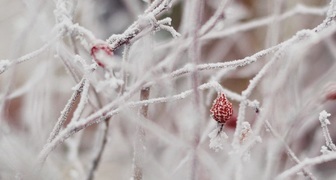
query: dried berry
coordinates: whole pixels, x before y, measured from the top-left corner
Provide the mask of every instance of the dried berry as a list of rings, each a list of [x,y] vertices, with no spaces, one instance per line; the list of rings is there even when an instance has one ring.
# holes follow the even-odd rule
[[[215,99],[211,109],[210,110],[212,118],[218,122],[218,123],[225,124],[232,116],[233,112],[232,103],[228,101],[228,100],[224,94],[219,94],[219,96]]]
[[[100,43],[102,44],[97,44],[93,46],[92,45],[91,51],[91,55],[97,63],[100,66],[104,68],[108,63],[108,57],[111,57],[113,55],[113,51],[112,50],[108,45],[109,44]]]

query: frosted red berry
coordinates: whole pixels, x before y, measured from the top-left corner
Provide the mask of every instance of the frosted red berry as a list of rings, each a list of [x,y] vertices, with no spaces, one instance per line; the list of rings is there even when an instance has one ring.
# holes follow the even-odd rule
[[[103,44],[97,44],[93,46],[92,45],[91,51],[91,55],[97,63],[99,66],[103,67],[107,66],[106,65],[103,60],[98,58],[97,55],[100,52],[102,52],[106,54],[104,55],[111,56],[113,55],[113,52],[111,48],[106,44],[102,43]]]
[[[224,94],[219,94],[219,96],[215,99],[213,104],[210,110],[212,118],[218,122],[219,123],[224,124],[232,117],[233,113],[232,103],[228,100]]]

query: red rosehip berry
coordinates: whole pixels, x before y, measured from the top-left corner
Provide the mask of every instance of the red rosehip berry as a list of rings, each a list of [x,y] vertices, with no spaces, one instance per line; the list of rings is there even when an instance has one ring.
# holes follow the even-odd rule
[[[212,118],[221,124],[224,124],[232,117],[233,113],[232,103],[229,101],[223,93],[221,93],[214,101],[214,102],[211,109],[210,110]]]

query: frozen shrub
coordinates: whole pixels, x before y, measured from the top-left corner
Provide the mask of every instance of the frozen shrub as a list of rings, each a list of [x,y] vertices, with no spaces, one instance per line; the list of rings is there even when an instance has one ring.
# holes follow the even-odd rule
[[[335,35],[336,1],[266,1],[198,0],[189,1],[155,0],[150,1],[110,0],[83,1],[73,0],[32,1],[3,1],[0,8],[0,179],[175,179],[335,179],[336,148],[333,142],[336,136],[335,109],[336,46]]]

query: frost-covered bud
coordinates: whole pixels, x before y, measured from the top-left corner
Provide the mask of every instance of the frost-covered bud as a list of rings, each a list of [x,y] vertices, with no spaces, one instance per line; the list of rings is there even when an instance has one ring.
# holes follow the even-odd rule
[[[218,122],[218,123],[225,124],[231,117],[233,113],[232,103],[228,101],[228,100],[224,94],[219,94],[219,96],[215,99],[211,109],[210,110],[212,118]]]

